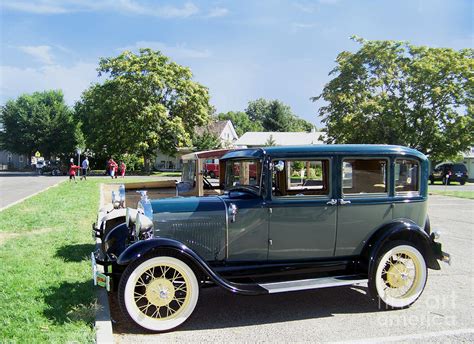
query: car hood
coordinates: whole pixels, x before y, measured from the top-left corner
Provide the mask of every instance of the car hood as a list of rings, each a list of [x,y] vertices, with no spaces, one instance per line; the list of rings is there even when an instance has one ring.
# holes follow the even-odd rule
[[[206,260],[221,260],[225,258],[225,254],[227,227],[226,206],[224,200],[218,196],[210,196],[208,197],[183,197],[165,198],[151,201],[153,212],[154,233],[155,237],[161,237],[170,238],[181,242],[190,248]]]

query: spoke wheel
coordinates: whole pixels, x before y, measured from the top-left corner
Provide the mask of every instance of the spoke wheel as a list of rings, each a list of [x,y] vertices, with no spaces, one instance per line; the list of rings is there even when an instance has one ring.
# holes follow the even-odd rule
[[[141,327],[154,331],[167,331],[180,325],[189,318],[195,308],[199,294],[199,286],[194,273],[188,265],[177,258],[162,256],[139,261],[128,266],[121,278],[119,289],[119,300],[123,313]]]
[[[379,258],[373,275],[370,280],[370,287],[372,294],[378,298],[380,307],[384,306],[388,309],[398,309],[408,307],[417,300],[422,293],[426,284],[427,278],[427,268],[424,258],[417,248],[407,243],[395,243],[382,252]]]

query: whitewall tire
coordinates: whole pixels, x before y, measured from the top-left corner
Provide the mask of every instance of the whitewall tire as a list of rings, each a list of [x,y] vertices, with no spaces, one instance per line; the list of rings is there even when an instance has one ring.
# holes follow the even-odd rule
[[[398,241],[386,247],[377,259],[372,275],[369,280],[369,288],[372,294],[379,301],[379,308],[392,309],[400,309],[408,307],[416,301],[421,295],[425,287],[427,280],[427,268],[425,260],[419,250],[408,242]]]
[[[184,323],[193,312],[199,298],[199,285],[193,270],[184,262],[177,258],[166,256],[161,256],[140,260],[129,265],[122,275],[119,286],[119,301],[122,311],[126,317],[134,322],[139,326],[152,331],[160,332],[170,330]]]

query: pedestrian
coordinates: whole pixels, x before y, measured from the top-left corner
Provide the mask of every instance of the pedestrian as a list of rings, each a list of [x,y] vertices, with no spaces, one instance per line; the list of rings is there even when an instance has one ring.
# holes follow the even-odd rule
[[[114,176],[116,179],[116,174],[118,166],[116,162],[115,162],[112,157],[109,161],[109,167],[110,175],[113,180]]]
[[[126,169],[126,165],[122,160],[120,163],[120,174],[122,178],[124,178]]]
[[[74,161],[72,157],[70,160],[69,167],[69,181],[73,180],[73,178],[76,184],[77,182],[75,178],[76,174],[76,170],[80,169],[80,166],[74,165]]]
[[[85,179],[83,180],[87,180],[87,174],[89,166],[88,156],[83,160],[82,165],[82,174],[80,180]]]

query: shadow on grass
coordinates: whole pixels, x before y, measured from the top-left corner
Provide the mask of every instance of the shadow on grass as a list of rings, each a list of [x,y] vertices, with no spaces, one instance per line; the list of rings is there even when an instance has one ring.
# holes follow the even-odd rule
[[[62,324],[77,321],[83,321],[88,324],[92,325],[94,321],[95,313],[97,306],[93,286],[91,281],[86,281],[84,282],[64,282],[57,286],[44,289],[41,294],[44,295],[44,301],[49,307],[42,313],[50,320],[57,324]]]
[[[88,260],[92,251],[94,251],[94,244],[77,244],[75,245],[65,245],[59,248],[54,256],[56,257],[64,259],[65,262],[80,262],[84,260]]]

